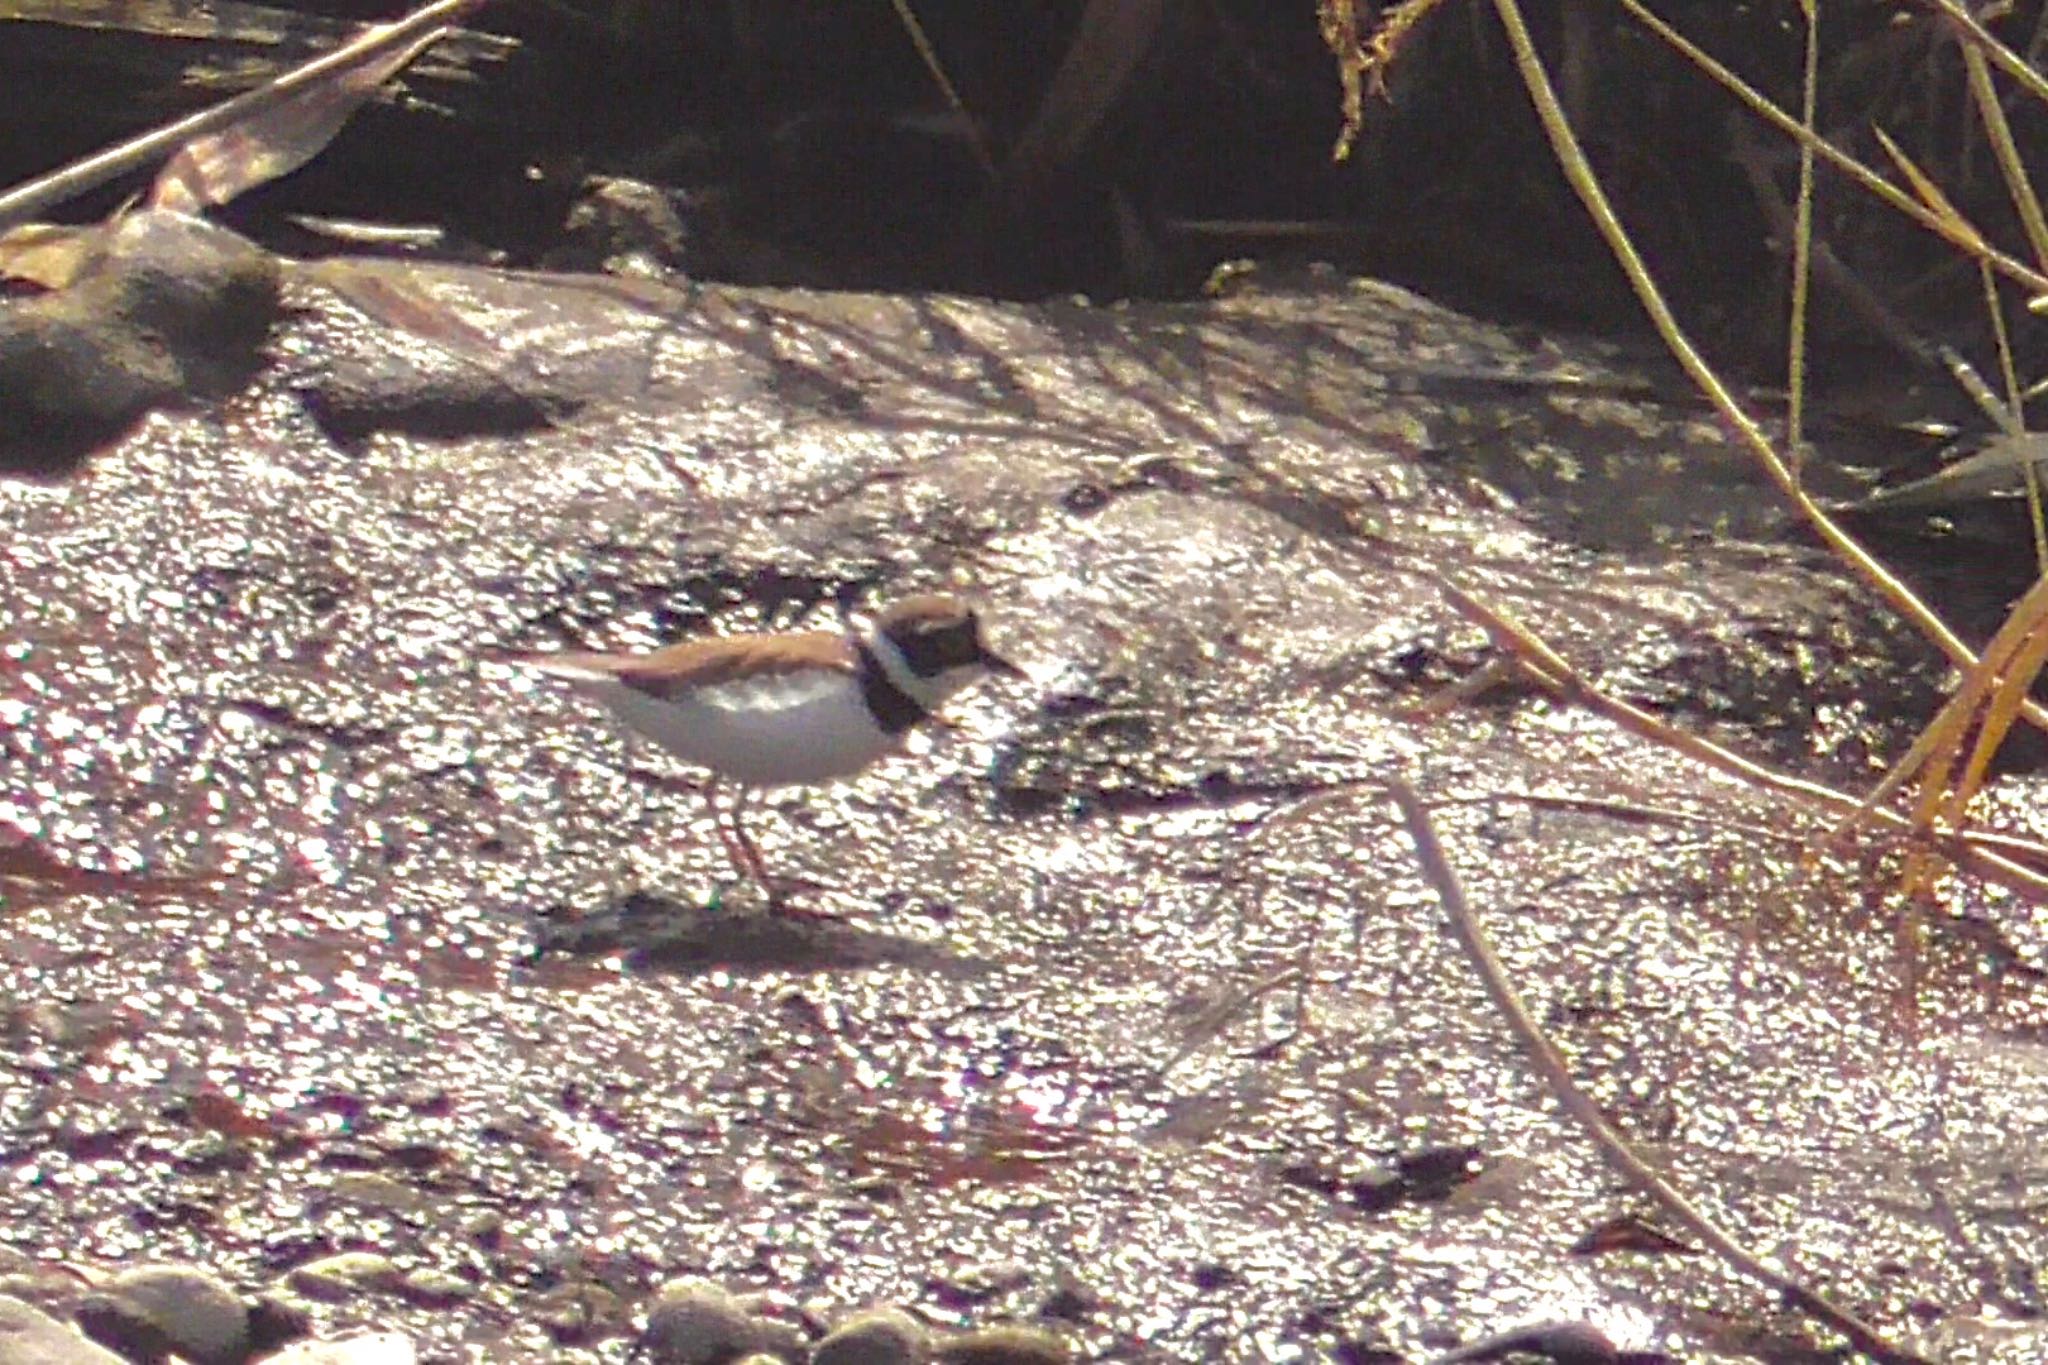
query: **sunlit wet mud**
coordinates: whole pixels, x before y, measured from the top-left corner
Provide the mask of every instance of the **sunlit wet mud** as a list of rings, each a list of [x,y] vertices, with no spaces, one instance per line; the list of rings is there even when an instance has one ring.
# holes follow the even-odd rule
[[[474,1299],[431,1308],[374,1298],[321,1307],[322,1325],[393,1324],[473,1358],[622,1359],[631,1311],[661,1279],[691,1272],[823,1310],[889,1300],[954,1323],[1047,1315],[1088,1354],[1143,1359],[1326,1359],[1344,1343],[1412,1359],[1525,1321],[1574,1320],[1687,1359],[1790,1356],[1806,1330],[1702,1256],[1571,1250],[1609,1220],[1648,1213],[1558,1120],[1462,962],[1374,780],[1398,772],[1420,787],[1518,979],[1601,1103],[1707,1208],[1895,1333],[1951,1360],[2038,1360],[2042,1072],[2038,928],[2004,897],[1955,886],[1910,963],[1877,865],[1814,857],[1815,827],[1559,702],[1499,691],[1426,719],[1403,713],[1488,655],[1434,590],[1443,574],[1518,611],[1609,684],[1761,754],[1836,779],[1867,772],[1928,695],[1850,589],[1808,553],[1685,540],[1646,506],[1725,522],[1712,493],[1632,486],[1603,512],[1531,484],[1519,509],[1489,492],[1506,429],[1534,422],[1567,447],[1591,418],[1528,393],[1430,395],[1429,379],[1482,366],[1541,378],[1563,362],[1382,289],[1119,314],[915,301],[632,292],[448,273],[412,282],[491,337],[510,383],[549,392],[560,426],[471,438],[335,437],[323,375],[416,360],[381,329],[318,295],[278,339],[272,381],[211,416],[160,417],[66,488],[0,487],[0,975],[0,1244],[79,1261],[187,1258],[254,1285],[328,1250],[370,1248],[470,1280]],[[777,868],[812,882],[813,922],[775,921],[732,875],[689,782],[563,692],[496,660],[519,648],[647,646],[691,632],[817,622],[935,585],[969,589],[1033,682],[984,686],[919,751],[829,790],[773,794],[759,831]],[[589,1329],[553,1337],[532,1306],[577,1285],[616,1296]],[[1966,909],[2018,958],[1946,925]],[[1688,459],[1739,459],[1690,427]],[[1762,497],[1726,473],[1731,507]]]

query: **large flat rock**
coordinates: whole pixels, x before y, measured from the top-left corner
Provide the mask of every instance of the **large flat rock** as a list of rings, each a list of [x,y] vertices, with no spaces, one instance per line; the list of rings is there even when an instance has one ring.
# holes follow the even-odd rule
[[[1375,780],[1399,772],[1427,796],[1511,966],[1602,1103],[1705,1205],[1890,1330],[1948,1359],[2039,1359],[2037,1285],[2039,1192],[2039,974],[1974,949],[1947,917],[1966,908],[2025,946],[2026,916],[1981,888],[1954,887],[1909,963],[1879,869],[1814,849],[1820,826],[1561,702],[1498,691],[1426,717],[1409,710],[1491,656],[1438,591],[1447,579],[1515,611],[1610,688],[1764,757],[1828,778],[1864,777],[1928,704],[1927,658],[1815,552],[1798,544],[1715,426],[1596,352],[1483,327],[1378,284],[1129,309],[737,291],[360,265],[293,272],[293,306],[253,387],[211,411],[156,416],[68,485],[0,487],[0,817],[5,817],[0,1240],[89,1261],[185,1258],[255,1285],[326,1253],[362,1249],[464,1277],[467,1298],[371,1294],[316,1308],[324,1329],[397,1327],[466,1358],[619,1359],[623,1316],[676,1274],[777,1293],[826,1317],[885,1300],[958,1324],[1049,1314],[1085,1353],[1149,1360],[1412,1359],[1525,1322],[1574,1320],[1687,1359],[1789,1358],[1806,1330],[1703,1256],[1572,1250],[1594,1230],[1643,1213],[1544,1099],[1446,934]],[[551,645],[649,646],[694,632],[817,621],[933,586],[970,590],[1035,683],[981,689],[920,752],[827,791],[774,794],[760,833],[777,866],[822,883],[823,928],[766,921],[677,774],[565,694],[493,659]],[[583,1285],[618,1307],[576,1332],[540,1310]]]

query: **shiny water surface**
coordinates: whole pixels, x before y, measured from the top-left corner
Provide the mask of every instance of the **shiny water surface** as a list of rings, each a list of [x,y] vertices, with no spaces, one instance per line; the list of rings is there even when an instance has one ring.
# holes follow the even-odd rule
[[[1090,1357],[1304,1361],[1375,1349],[1409,1360],[1523,1323],[1567,1319],[1685,1359],[1789,1358],[1806,1330],[1702,1256],[1572,1248],[1611,1220],[1647,1216],[1546,1102],[1454,947],[1373,779],[1398,771],[1420,786],[1515,976],[1605,1109],[1704,1207],[1895,1333],[1948,1360],[2038,1360],[2043,1021],[2039,915],[1959,884],[1906,931],[1879,858],[1817,853],[1819,827],[1565,705],[1507,690],[1423,719],[1405,711],[1486,656],[1433,588],[1440,573],[1510,604],[1617,688],[1725,728],[1729,705],[1801,707],[1798,649],[1843,651],[1840,688],[1886,686],[1849,667],[1836,581],[1796,554],[1694,547],[1683,570],[1595,551],[1440,462],[1506,419],[1474,405],[1398,399],[1386,367],[1542,361],[1389,290],[1133,315],[894,300],[643,299],[450,278],[435,286],[502,345],[508,372],[583,385],[585,402],[557,428],[510,436],[333,444],[297,397],[328,366],[407,355],[357,319],[315,309],[278,340],[279,384],[212,416],[155,420],[68,488],[0,490],[0,1245],[79,1263],[191,1259],[253,1288],[325,1252],[362,1247],[461,1276],[475,1298],[448,1308],[372,1296],[320,1309],[322,1328],[396,1324],[463,1358],[623,1359],[633,1311],[662,1279],[696,1273],[821,1313],[889,1300],[954,1325],[1043,1315]],[[502,654],[565,644],[637,648],[699,632],[812,622],[939,585],[969,586],[1034,682],[981,688],[916,752],[828,790],[771,794],[758,831],[775,865],[822,886],[804,904],[836,921],[778,926],[730,874],[689,778]],[[1807,714],[1838,777],[1889,741],[1820,697]],[[594,1327],[551,1330],[540,1307],[576,1286],[604,1291]],[[1956,930],[1960,912],[2022,948],[2015,960]]]

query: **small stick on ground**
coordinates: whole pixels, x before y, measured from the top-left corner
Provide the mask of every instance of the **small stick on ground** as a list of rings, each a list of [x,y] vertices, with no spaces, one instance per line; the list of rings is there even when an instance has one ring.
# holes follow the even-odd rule
[[[1572,1078],[1562,1055],[1529,1013],[1482,929],[1443,850],[1425,807],[1413,789],[1397,778],[1386,784],[1415,844],[1424,875],[1438,895],[1454,933],[1492,1001],[1512,1030],[1524,1055],[1560,1106],[1585,1131],[1608,1164],[1634,1188],[1647,1196],[1731,1267],[1782,1296],[1788,1303],[1841,1333],[1859,1350],[1884,1365],[1927,1365],[1925,1359],[1890,1344],[1872,1327],[1741,1247],[1643,1160]]]

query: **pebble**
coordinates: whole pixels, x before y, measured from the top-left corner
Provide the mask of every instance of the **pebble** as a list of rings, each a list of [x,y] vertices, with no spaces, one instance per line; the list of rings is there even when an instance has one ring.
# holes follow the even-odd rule
[[[0,1296],[0,1365],[126,1365],[122,1357],[87,1339],[61,1321],[22,1301],[8,1296]]]
[[[342,1171],[333,1176],[328,1192],[335,1197],[356,1204],[402,1215],[417,1215],[428,1208],[429,1198],[417,1188],[383,1174],[371,1171]]]
[[[619,1297],[601,1284],[579,1281],[561,1285],[538,1296],[531,1304],[530,1313],[558,1343],[580,1342],[589,1338],[602,1326],[623,1317]]]
[[[1066,1365],[1073,1357],[1064,1341],[1056,1335],[1038,1329],[1015,1325],[988,1327],[951,1338],[939,1344],[935,1358],[947,1365]]]
[[[659,1291],[638,1346],[640,1357],[654,1365],[718,1365],[757,1352],[762,1344],[759,1325],[730,1294],[715,1284],[699,1279],[679,1279],[664,1285]]]
[[[1075,1323],[1081,1323],[1102,1310],[1104,1303],[1102,1296],[1090,1287],[1069,1277],[1062,1276],[1057,1285],[1038,1308],[1038,1316]]]
[[[463,1236],[485,1249],[493,1249],[503,1240],[504,1215],[496,1210],[482,1209],[469,1215],[462,1220],[461,1229]]]
[[[80,1300],[77,1314],[85,1335],[28,1303],[0,1293],[0,1365],[121,1365],[128,1360],[173,1360],[190,1365],[419,1365],[417,1344],[400,1332],[375,1331],[325,1340],[303,1339],[314,1312],[294,1295],[338,1303],[365,1293],[393,1292],[419,1306],[440,1307],[472,1299],[479,1288],[463,1276],[429,1266],[404,1272],[389,1256],[350,1250],[305,1263],[286,1273],[284,1286],[250,1303],[205,1269],[175,1264],[146,1265],[122,1272]],[[815,1343],[767,1301],[740,1297],[703,1278],[673,1279],[658,1290],[633,1355],[644,1365],[1066,1365],[1074,1357],[1054,1331],[1008,1323],[946,1337],[900,1307],[884,1306],[847,1317]],[[552,1327],[557,1340],[585,1336],[624,1307],[615,1295],[593,1283],[533,1302],[535,1321]]]
[[[394,1332],[376,1332],[338,1339],[298,1342],[280,1353],[265,1358],[261,1365],[417,1365],[418,1353],[410,1339]]]
[[[1443,1363],[1488,1361],[1522,1353],[1541,1357],[1561,1365],[1611,1365],[1619,1358],[1616,1348],[1600,1330],[1587,1323],[1562,1321],[1524,1325],[1453,1350],[1437,1358]]]
[[[753,1324],[756,1335],[754,1350],[756,1354],[773,1356],[784,1362],[808,1362],[811,1348],[810,1340],[798,1327],[791,1323],[761,1316],[756,1313]]]
[[[864,1313],[847,1321],[817,1343],[811,1355],[810,1365],[923,1365],[932,1358],[930,1336],[922,1324],[900,1309],[887,1308]]]
[[[398,1289],[399,1295],[412,1304],[428,1307],[445,1307],[474,1297],[477,1288],[473,1282],[453,1273],[433,1267],[424,1267],[407,1273]]]
[[[132,1359],[176,1354],[195,1365],[240,1365],[250,1355],[248,1306],[226,1283],[200,1268],[174,1264],[143,1265],[123,1272],[81,1301],[73,1314],[86,1335]]]
[[[396,1291],[403,1285],[405,1276],[391,1259],[378,1253],[363,1250],[333,1254],[295,1267],[286,1275],[286,1283],[294,1291],[309,1298],[327,1302],[343,1302],[363,1293]]]
[[[934,1281],[933,1295],[943,1307],[964,1308],[985,1306],[997,1298],[1029,1286],[1035,1278],[1030,1268],[1016,1261],[1003,1260],[966,1266],[946,1278]]]

